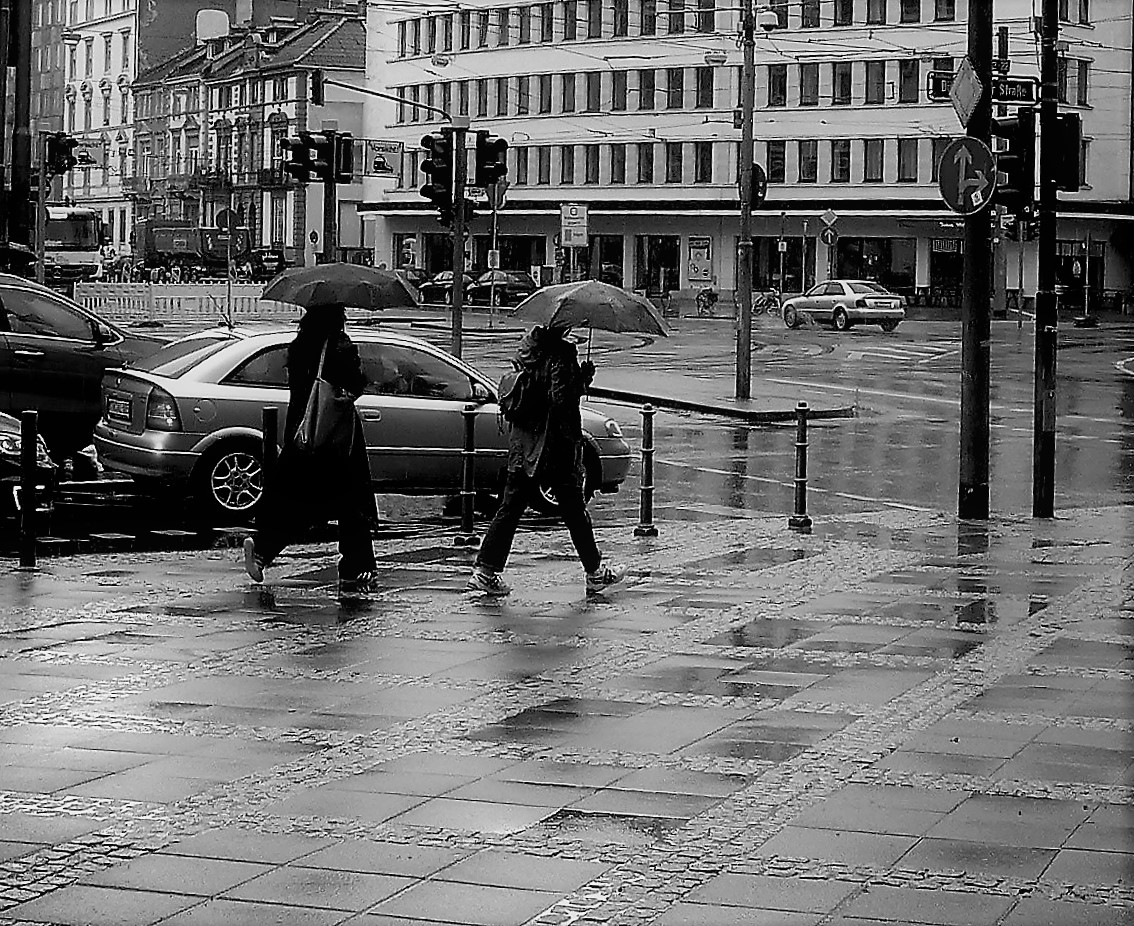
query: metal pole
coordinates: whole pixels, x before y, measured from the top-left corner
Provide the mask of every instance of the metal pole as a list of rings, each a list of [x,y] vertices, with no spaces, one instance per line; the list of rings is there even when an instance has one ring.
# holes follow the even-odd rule
[[[21,472],[20,495],[20,566],[24,568],[35,568],[37,531],[36,519],[38,502],[36,489],[37,475],[38,423],[38,412],[33,410],[21,412]]]
[[[794,483],[794,512],[788,521],[789,529],[802,533],[812,533],[812,521],[807,513],[807,485],[808,481],[807,464],[808,442],[808,414],[809,408],[806,402],[798,402],[796,409],[797,428],[796,445],[796,469]]]
[[[778,284],[778,293],[779,301],[782,305],[784,288],[784,273],[786,248],[785,229],[786,212],[781,212],[780,217],[780,231],[777,244],[779,269]]]
[[[741,83],[741,144],[739,170],[739,199],[740,205],[739,238],[737,252],[737,296],[738,312],[736,334],[735,394],[737,399],[748,399],[751,395],[752,280],[752,212],[751,197],[754,123],[755,73],[755,18],[752,0],[743,0],[742,31],[743,60]]]
[[[36,201],[35,226],[35,270],[37,282],[43,284],[45,280],[45,247],[46,225],[46,209],[48,189],[47,154],[47,143],[48,133],[40,132],[38,136],[38,185]]]
[[[964,217],[964,267],[962,309],[962,354],[958,515],[965,519],[986,519],[989,513],[989,413],[991,240],[990,223],[991,208]],[[967,134],[988,146],[991,142],[992,20],[992,0],[971,0],[968,24],[968,57],[984,90],[968,124]]]
[[[11,0],[0,0],[0,126],[7,126],[8,67],[12,64],[9,59],[11,11]],[[8,240],[7,204],[8,199],[6,175],[7,169],[7,143],[6,132],[0,131],[0,241],[4,242]]]
[[[31,201],[31,176],[32,142],[30,120],[31,64],[32,0],[14,0],[10,31],[14,38],[9,44],[9,50],[15,45],[15,62],[9,61],[15,68],[13,117],[13,139],[11,157],[11,187],[9,203],[15,204],[8,216],[10,241],[30,246],[30,218],[28,205]]]
[[[1024,307],[1025,303],[1024,290],[1025,257],[1024,248],[1027,223],[1023,220],[1017,219],[1018,261],[1018,281],[1017,324],[1018,330],[1022,328]]]
[[[337,186],[335,172],[335,166],[338,162],[338,154],[337,147],[339,140],[335,131],[322,130],[330,136],[331,140],[332,163],[328,178],[323,181],[324,202],[323,207],[323,243],[322,254],[324,263],[334,262],[337,258],[338,238],[338,217]]]
[[[635,537],[658,537],[658,529],[653,523],[654,473],[653,461],[654,457],[653,418],[656,413],[651,405],[647,404],[642,407],[642,431],[641,454],[642,460],[640,498],[640,521],[634,532]]]
[[[464,246],[465,224],[465,193],[468,177],[466,149],[467,126],[454,125],[452,132],[453,172],[453,221],[452,225],[453,281],[451,290],[452,302],[451,341],[450,352],[459,359],[462,354],[462,323],[463,319],[465,254]]]
[[[478,411],[476,405],[470,403],[465,405],[462,411],[464,422],[464,447],[461,452],[462,462],[461,515],[460,529],[454,540],[455,546],[475,546],[480,540],[474,532],[475,477],[475,424]]]
[[[1091,276],[1090,272],[1091,262],[1091,234],[1088,230],[1086,238],[1086,247],[1084,261],[1084,317],[1089,320],[1091,316]]]
[[[232,286],[233,282],[233,274],[232,239],[235,227],[234,222],[234,189],[230,186],[228,201],[228,233],[226,239],[226,307],[227,323],[229,328],[233,328]]]
[[[274,406],[263,406],[262,411],[262,469],[264,487],[271,476],[278,459],[278,409]]]
[[[1054,517],[1056,406],[1057,307],[1055,288],[1057,205],[1056,176],[1059,155],[1057,143],[1057,56],[1055,47],[1058,36],[1058,0],[1042,0],[1040,129],[1038,273],[1035,306],[1035,327],[1032,515],[1038,518]]]
[[[491,194],[492,201],[491,222],[491,243],[490,250],[497,251],[499,188],[499,183],[496,183]],[[493,327],[495,311],[495,279],[494,268],[488,268],[491,274],[490,281],[489,312],[489,327]]]

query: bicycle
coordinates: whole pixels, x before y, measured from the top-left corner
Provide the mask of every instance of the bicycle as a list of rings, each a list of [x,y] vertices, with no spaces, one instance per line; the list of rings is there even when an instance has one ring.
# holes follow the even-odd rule
[[[700,317],[709,317],[713,316],[713,309],[719,299],[719,295],[710,287],[705,287],[698,292],[696,296],[696,301],[697,315]]]
[[[778,314],[781,309],[779,295],[774,291],[769,291],[754,295],[753,302],[753,311],[756,313],[765,312],[768,314]]]

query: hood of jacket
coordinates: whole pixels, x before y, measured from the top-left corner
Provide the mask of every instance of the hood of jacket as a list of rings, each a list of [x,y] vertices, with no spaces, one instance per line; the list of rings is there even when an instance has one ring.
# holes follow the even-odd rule
[[[546,358],[553,355],[562,348],[565,342],[561,337],[548,331],[546,327],[537,325],[532,328],[524,335],[516,356],[517,361],[521,366],[529,367],[539,364]]]

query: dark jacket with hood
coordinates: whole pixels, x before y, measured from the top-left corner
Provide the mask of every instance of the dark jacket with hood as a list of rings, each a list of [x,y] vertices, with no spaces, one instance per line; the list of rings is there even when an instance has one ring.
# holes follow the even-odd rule
[[[530,372],[539,394],[546,402],[546,415],[540,416],[538,425],[530,430],[513,425],[510,430],[508,464],[509,471],[522,470],[530,477],[541,476],[554,480],[580,471],[582,439],[580,400],[589,382],[580,366],[575,345],[556,331],[537,325],[524,336],[515,361]]]

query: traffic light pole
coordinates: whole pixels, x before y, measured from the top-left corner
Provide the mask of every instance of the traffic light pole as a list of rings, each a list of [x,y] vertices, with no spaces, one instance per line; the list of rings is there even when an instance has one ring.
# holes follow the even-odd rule
[[[741,86],[741,151],[739,167],[739,191],[740,213],[738,251],[737,294],[738,314],[736,330],[735,394],[737,399],[748,399],[751,395],[752,280],[752,182],[755,80],[755,19],[753,0],[743,0],[742,25],[743,60]]]
[[[36,280],[41,284],[45,282],[45,256],[46,210],[48,191],[47,148],[48,133],[41,131],[38,135],[37,145],[38,157],[38,180],[35,219],[35,264]]]
[[[961,519],[986,519],[989,514],[989,435],[990,303],[991,248],[990,217],[995,211],[987,207],[965,217],[962,313],[962,358],[958,514]],[[967,135],[988,146],[991,142],[992,30],[992,0],[970,0],[967,55],[984,89],[967,125]]]
[[[468,180],[468,170],[466,144],[468,128],[467,119],[458,118],[454,120],[452,132],[453,182],[452,187],[452,270],[453,274],[451,294],[452,319],[450,352],[459,359],[462,355],[462,322],[464,295],[465,252],[464,248],[465,226],[465,192]]]
[[[338,214],[337,185],[335,173],[338,160],[338,146],[340,140],[336,131],[322,128],[321,133],[331,138],[331,164],[329,174],[323,181],[323,230],[322,255],[324,263],[334,262],[337,258],[338,246]]]
[[[31,62],[32,0],[12,0],[12,15],[10,25],[11,42],[8,47],[15,50],[14,71],[13,130],[11,157],[11,186],[9,203],[14,204],[7,217],[10,241],[30,246],[28,204],[31,200],[31,168],[32,152],[31,121]]]
[[[11,0],[0,0],[0,126],[7,126],[7,112],[8,78],[11,12]],[[8,214],[7,205],[7,184],[6,180],[7,146],[6,132],[0,131],[0,241],[6,243],[8,239],[8,224],[5,218]]]
[[[1032,515],[1038,518],[1054,518],[1054,484],[1056,425],[1057,304],[1055,289],[1056,234],[1058,148],[1056,142],[1057,128],[1057,72],[1058,0],[1042,0],[1040,130],[1038,270],[1035,315]]]

